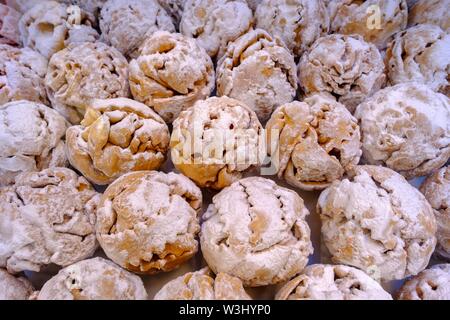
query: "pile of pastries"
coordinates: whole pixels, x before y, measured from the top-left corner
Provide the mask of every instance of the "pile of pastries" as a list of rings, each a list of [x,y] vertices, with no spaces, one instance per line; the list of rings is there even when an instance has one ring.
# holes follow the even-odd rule
[[[272,298],[281,300],[326,299],[340,300],[363,299],[450,299],[450,0],[57,0],[1,0],[0,5],[0,299],[244,299],[255,299],[252,288],[274,285]],[[142,276],[172,272],[192,259],[201,259],[198,269],[167,281],[155,295],[149,295]],[[31,276],[55,270],[43,285],[30,282]],[[329,258],[310,263],[312,253],[324,250]],[[307,206],[300,194],[317,194],[317,202]],[[309,227],[309,216],[321,218],[318,231]],[[389,290],[389,282],[402,280],[399,290]],[[417,189],[410,180],[425,177]]]

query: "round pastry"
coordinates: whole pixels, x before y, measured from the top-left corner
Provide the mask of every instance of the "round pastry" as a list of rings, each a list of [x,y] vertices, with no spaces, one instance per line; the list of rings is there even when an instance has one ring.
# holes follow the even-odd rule
[[[147,294],[142,280],[137,276],[119,267],[110,261],[99,257],[81,261],[71,265],[59,271],[58,274],[45,283],[37,297],[38,300],[147,300]]]
[[[33,293],[34,289],[31,283],[26,278],[22,277],[16,277],[10,274],[4,269],[0,269],[0,300],[28,300],[31,294]]]
[[[0,44],[0,105],[16,100],[25,100],[48,103],[44,82],[44,78],[47,70],[47,60],[40,54],[28,48],[16,48],[6,44]]]
[[[379,283],[362,271],[352,267],[341,265],[330,265],[316,264],[307,266],[301,274],[284,285],[276,295],[275,300],[392,300],[391,295],[383,289]]]
[[[165,123],[153,110],[138,102],[125,98],[102,100],[93,100],[87,111],[83,120],[80,125],[70,127],[66,132],[67,148],[67,156],[71,164],[93,183],[101,185],[109,184],[120,176],[131,171],[150,170],[158,169],[165,160],[165,155],[169,147],[169,129]]]
[[[236,182],[213,197],[212,201],[203,217],[200,238],[203,256],[211,269],[216,273],[224,272],[241,279],[245,286],[262,286],[277,283],[288,280],[303,270],[313,249],[310,239],[310,230],[305,218],[309,213],[302,200],[295,192],[279,186],[271,180],[260,177],[249,177]]]
[[[359,127],[357,121],[343,105],[335,101],[333,97],[322,95],[313,95],[300,102],[296,101],[284,105],[276,109],[266,126],[267,142],[268,147],[275,143],[276,148],[268,152],[277,165],[279,178],[283,178],[291,185],[306,190],[320,190],[329,186],[333,181],[341,179],[345,172],[351,171],[358,163],[362,153],[361,148]]]
[[[443,166],[450,157],[450,100],[445,96],[433,91],[425,85],[413,83],[406,83],[383,89],[378,92],[359,106],[355,115],[360,121],[362,140],[363,157],[367,163],[386,166],[409,178],[426,175]]]
[[[20,43],[19,22],[21,15],[19,12],[14,9],[3,4],[0,4],[0,44],[19,45]]]
[[[165,10],[160,6],[157,0],[108,0],[102,8],[99,20],[102,33],[102,38],[105,42],[118,50],[127,57],[135,58],[139,53],[138,48],[144,40],[158,30],[164,30],[174,32],[175,30],[172,20]]]
[[[154,300],[251,300],[251,298],[245,291],[240,279],[229,275],[225,273],[219,273],[215,276],[207,266],[199,271],[187,273],[169,282],[161,288],[159,292],[155,295]]]
[[[444,30],[450,29],[450,12],[448,9],[450,6],[450,0],[419,0],[412,8],[408,5],[411,9],[409,13],[409,25],[424,24],[431,24],[440,26]]]
[[[438,244],[436,250],[437,253],[444,258],[450,261],[450,166],[447,166],[440,169],[429,176],[421,186],[420,190],[433,208],[437,223],[437,233],[436,235]]]
[[[253,25],[253,13],[244,0],[186,0],[180,26],[180,32],[189,37],[195,38],[198,44],[205,49],[208,54],[212,57],[217,56],[217,60],[223,55],[227,47],[228,42],[233,41],[248,31]]]
[[[198,214],[202,204],[202,192],[192,181],[180,174],[151,171],[141,171],[123,175],[108,187],[102,197],[97,212],[97,218],[96,231],[99,242],[108,257],[121,266],[129,270],[140,273],[152,274],[162,271],[171,271],[192,257],[198,251],[198,243],[195,238],[200,229]]]
[[[299,63],[298,68],[299,83],[303,90],[308,95],[317,92],[327,92],[333,95],[353,113],[358,104],[362,102],[365,98],[376,92],[384,86],[386,79],[384,63],[380,53],[374,45],[366,42],[359,35],[349,36],[337,34],[333,34],[318,39],[312,46],[302,57]]]
[[[355,169],[355,174],[352,178],[336,181],[320,195],[317,206],[317,211],[320,215],[322,226],[321,232],[324,242],[331,254],[333,263],[346,264],[359,268],[375,278],[385,281],[402,279],[410,275],[414,275],[421,271],[427,266],[436,244],[436,223],[431,206],[420,192],[409,184],[401,175],[387,168],[375,166],[360,166]]]
[[[16,177],[14,186],[0,188],[0,211],[2,215],[0,234],[0,242],[2,246],[0,253],[0,266],[13,273],[29,270],[38,272],[42,267],[53,263],[60,266],[66,266],[83,259],[92,256],[97,246],[94,230],[95,220],[95,211],[99,198],[97,193],[84,177],[80,177],[72,170],[65,168],[50,168],[39,172],[23,173]]]
[[[446,93],[450,93],[450,87],[448,79],[450,72],[450,34],[444,31],[440,27],[433,25],[424,25],[417,25],[395,35],[394,40],[389,44],[385,57],[389,81],[393,85],[404,82],[410,82],[412,81],[426,84],[434,90]]]
[[[0,186],[13,183],[16,176],[22,172],[39,171],[46,168],[53,167],[62,167],[68,164],[64,149],[64,140],[65,132],[67,127],[64,118],[54,110],[41,104],[23,100],[8,103],[0,106]]]
[[[281,38],[290,51],[297,57],[301,56],[312,44],[315,40],[329,32],[329,18],[327,10],[322,0],[263,0],[258,6],[255,15],[255,24],[257,28],[264,29],[274,37]]]
[[[261,121],[267,120],[275,108],[283,104],[293,101],[296,94],[297,84],[296,68],[294,58],[280,40],[274,39],[265,31],[261,29],[257,29],[248,32],[229,45],[226,53],[218,63],[217,70],[217,94],[221,96],[225,95],[239,100],[246,104],[255,111]]]
[[[99,42],[94,43],[84,43],[77,45],[72,45],[54,54],[50,60],[45,80],[47,93],[53,107],[65,117],[73,124],[78,124],[83,117],[86,108],[94,98],[105,99],[123,97],[128,97],[129,93],[128,74],[128,63],[124,57],[114,48]]]
[[[421,272],[417,275],[406,281],[400,289],[397,295],[397,300],[450,300],[450,264],[440,264],[432,267]]]
[[[153,108],[164,120],[170,123],[178,116],[181,111],[193,105],[195,101],[207,98],[214,88],[215,76],[213,63],[203,48],[199,46],[195,40],[176,33],[171,33],[164,31],[158,31],[146,39],[142,46],[138,57],[130,62],[129,74],[131,91],[134,98]]]
[[[263,129],[255,113],[242,103],[234,99],[226,97],[212,97],[205,100],[200,100],[192,107],[182,112],[178,118],[174,121],[171,139],[171,155],[172,161],[178,170],[190,178],[201,187],[209,187],[215,189],[221,189],[240,179],[243,174],[260,165],[262,156],[264,152]]]
[[[176,29],[178,30],[184,8],[185,0],[158,0],[158,4],[159,3],[161,7],[163,7],[172,19]]]

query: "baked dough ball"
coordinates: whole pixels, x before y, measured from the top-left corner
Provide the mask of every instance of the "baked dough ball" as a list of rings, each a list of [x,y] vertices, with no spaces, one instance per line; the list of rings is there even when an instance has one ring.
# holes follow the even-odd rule
[[[93,183],[101,185],[109,184],[120,176],[131,171],[148,170],[158,169],[165,160],[165,155],[169,147],[169,129],[165,123],[155,112],[139,102],[124,98],[102,100],[94,100],[87,111],[84,119],[80,125],[70,127],[66,132],[67,148],[67,156],[71,164]]]
[[[409,13],[409,25],[424,24],[431,24],[440,26],[444,30],[450,29],[450,11],[448,10],[450,7],[450,0],[419,0],[411,9]]]
[[[218,273],[215,277],[207,266],[206,267],[198,271],[187,273],[169,282],[164,286],[160,290],[155,296],[153,300],[251,300],[251,298],[245,291],[240,279],[229,275],[225,273]]]
[[[433,91],[425,85],[413,83],[406,83],[383,89],[360,105],[354,115],[360,120],[363,156],[368,164],[384,165],[396,171],[408,178],[426,175],[443,166],[450,157],[450,100],[445,96]]]
[[[221,189],[240,179],[244,174],[260,164],[260,157],[263,151],[263,129],[255,113],[242,103],[234,99],[226,97],[212,97],[205,100],[200,100],[192,107],[182,112],[178,118],[174,121],[171,139],[171,155],[172,161],[178,170],[193,180],[198,186],[216,189]]]
[[[421,186],[420,190],[431,205],[434,210],[434,212],[437,222],[437,233],[436,235],[438,243],[436,250],[437,253],[444,258],[450,261],[450,166],[447,166],[440,169],[429,176]]]
[[[355,169],[355,174],[352,178],[336,181],[328,188],[322,192],[318,200],[317,209],[322,222],[322,235],[324,242],[331,254],[333,263],[346,264],[359,268],[376,278],[386,281],[402,279],[410,275],[414,275],[421,271],[427,266],[436,244],[436,222],[431,207],[422,194],[408,183],[401,175],[387,168],[375,166],[360,166]]]
[[[186,0],[180,26],[180,32],[189,37],[195,38],[198,44],[205,49],[210,56],[219,58],[225,53],[228,43],[236,39],[248,31],[253,25],[253,13],[244,0]]]
[[[78,124],[84,116],[85,110],[89,105],[91,100],[95,98],[104,99],[123,97],[129,97],[128,70],[128,63],[124,57],[114,48],[99,42],[93,43],[84,43],[77,45],[72,45],[54,54],[50,60],[45,80],[46,87],[48,96],[54,108],[73,124]]]
[[[142,280],[137,276],[119,267],[110,261],[99,257],[80,261],[61,270],[53,277],[45,283],[38,295],[37,300],[147,300],[147,294]]]
[[[434,90],[450,94],[450,88],[448,80],[450,72],[450,34],[444,31],[440,27],[433,25],[427,25],[423,24],[412,27],[402,32],[398,33],[388,47],[386,54],[386,60],[387,72],[390,83],[394,85],[399,83],[413,81],[426,84]]]
[[[11,186],[0,188],[0,210],[2,217],[0,225],[0,242],[2,246],[0,253],[0,267],[5,268],[12,273],[28,270],[39,272],[40,268],[53,263],[60,266],[66,266],[83,259],[92,256],[97,246],[94,230],[95,220],[95,211],[99,198],[97,193],[84,177],[80,177],[72,170],[65,168],[51,168],[37,172],[23,173],[16,177],[15,184]]]
[[[209,97],[214,88],[215,76],[214,67],[211,59],[195,40],[176,33],[171,33],[164,31],[159,31],[148,37],[142,45],[139,56],[130,62],[130,86],[133,97],[151,107],[166,121],[171,123],[179,114],[183,110],[193,105],[195,101]]]
[[[184,7],[185,1],[187,0],[158,0],[158,2],[164,9],[169,15],[172,19],[175,27],[178,31]]]
[[[20,43],[19,22],[21,15],[19,12],[12,8],[2,4],[0,4],[0,44],[20,45]]]
[[[314,264],[306,267],[301,274],[284,285],[276,295],[275,300],[392,300],[391,295],[383,289],[379,283],[362,271],[352,267],[341,265],[332,265]]]
[[[294,58],[279,39],[273,39],[265,30],[257,29],[248,32],[229,45],[226,53],[218,63],[217,72],[217,92],[219,96],[225,95],[239,100],[246,104],[255,111],[261,121],[267,120],[275,108],[283,104],[293,101],[296,94],[297,84],[296,68]]]
[[[68,164],[64,149],[65,144],[64,141],[65,132],[67,127],[64,118],[54,110],[41,104],[23,100],[8,103],[0,106],[0,186],[13,183],[16,176],[22,172],[39,171],[46,168],[53,167],[62,167]]]
[[[263,0],[258,6],[255,15],[255,24],[257,28],[264,29],[274,37],[280,37],[292,53],[296,56],[301,56],[303,52],[309,48],[316,39],[328,33],[330,24],[327,10],[322,0]]]
[[[318,39],[312,46],[309,51],[304,54],[299,62],[298,69],[299,82],[304,92],[308,95],[317,92],[327,92],[333,95],[353,113],[358,104],[362,102],[365,98],[376,92],[384,86],[386,79],[384,63],[380,53],[374,45],[366,42],[358,35],[350,36],[337,34],[333,34]]]
[[[326,188],[335,180],[341,179],[345,172],[351,171],[358,163],[362,153],[361,148],[359,127],[357,121],[343,105],[335,101],[333,97],[322,95],[314,95],[301,102],[297,101],[283,105],[275,110],[266,126],[267,146],[277,143],[274,150],[269,150],[269,154],[273,157],[279,157],[276,161],[278,169],[278,176],[283,178],[291,185],[306,190],[320,190]]]
[[[27,300],[34,291],[33,287],[30,282],[26,278],[22,277],[16,277],[10,274],[4,269],[0,269],[0,300]]]
[[[97,223],[96,228],[98,241],[108,257],[121,266],[134,272],[152,274],[162,271],[171,271],[192,257],[198,251],[198,243],[195,238],[200,229],[198,214],[202,204],[202,192],[192,181],[180,174],[151,171],[141,171],[123,175],[108,187],[102,197],[97,212]]]
[[[450,300],[450,264],[440,264],[432,267],[421,272],[417,275],[411,278],[404,283],[397,294],[397,300]]]
[[[164,30],[174,32],[175,30],[172,20],[165,10],[160,6],[157,0],[108,0],[102,8],[99,20],[102,33],[102,38],[105,42],[118,50],[126,56],[134,58],[139,54],[138,49],[144,40],[158,30]]]
[[[326,0],[328,3],[328,9],[330,14],[331,32],[349,35],[354,34],[358,34],[364,37],[365,41],[373,43],[381,50],[385,49],[393,35],[406,28],[408,20],[408,8],[406,0],[369,0],[365,1],[355,0]]]
[[[271,180],[259,177],[249,177],[234,183],[213,197],[212,201],[203,217],[200,239],[203,256],[211,269],[216,273],[224,272],[241,279],[245,286],[262,286],[277,283],[288,280],[303,270],[308,261],[308,257],[313,251],[310,239],[310,230],[305,218],[309,213],[302,200],[297,193],[288,189],[281,187]]]
[[[28,48],[16,48],[6,44],[0,44],[0,105],[16,100],[27,100],[45,103],[48,103],[44,82],[44,78],[47,70],[47,60],[40,54]]]

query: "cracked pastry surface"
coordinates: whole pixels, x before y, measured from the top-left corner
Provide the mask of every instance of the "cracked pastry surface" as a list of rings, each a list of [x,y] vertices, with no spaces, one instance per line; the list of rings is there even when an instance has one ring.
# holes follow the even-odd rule
[[[254,110],[261,121],[267,120],[275,108],[283,104],[293,101],[296,94],[297,84],[296,68],[294,58],[280,40],[274,39],[265,31],[260,28],[249,32],[229,44],[226,53],[217,64],[217,95],[226,96],[240,100]]]
[[[154,300],[251,300],[251,298],[244,289],[240,279],[229,275],[225,273],[219,273],[215,276],[208,267],[202,269],[194,272],[187,273],[169,282],[160,289],[155,295]]]
[[[131,171],[150,170],[158,169],[165,160],[165,155],[168,150],[170,133],[166,124],[155,112],[143,104],[127,98],[115,98],[117,99],[93,100],[88,109],[83,120],[80,125],[69,127],[66,133],[67,149],[67,156],[71,164],[93,183],[101,185],[109,184],[120,176]]]
[[[385,66],[380,53],[374,45],[366,42],[360,36],[356,35],[351,36],[336,34],[332,34],[318,39],[302,57],[298,66],[298,74],[300,86],[307,95],[318,92],[327,92],[335,96],[338,101],[343,104],[353,113],[358,104],[362,102],[366,97],[370,96],[383,87],[386,81],[386,76],[384,72]]]
[[[316,39],[328,33],[330,24],[328,12],[322,0],[263,0],[258,6],[255,15],[255,26],[265,30],[274,37],[279,37],[293,54],[298,57],[312,45]]]
[[[264,152],[263,129],[255,113],[244,104],[234,99],[226,97],[212,97],[205,100],[200,100],[192,107],[182,112],[178,118],[174,121],[171,139],[171,159],[177,169],[190,178],[200,187],[207,187],[219,190],[238,180],[246,173],[261,163],[260,157]]]
[[[176,30],[179,30],[179,25],[181,21],[182,16],[184,7],[186,0],[158,0],[159,5],[164,8],[166,12],[167,12],[172,19],[173,22]]]
[[[0,268],[0,300],[27,300],[33,292],[35,290],[29,280],[24,277],[16,277],[10,274],[5,270]]]
[[[171,271],[192,257],[198,251],[198,244],[196,236],[200,229],[198,214],[202,204],[202,192],[192,181],[180,174],[151,171],[140,171],[123,175],[108,187],[102,197],[97,212],[97,223],[96,228],[97,238],[108,257],[121,266],[133,272],[152,274],[163,271]]]
[[[54,110],[42,104],[23,100],[8,103],[0,106],[0,186],[13,183],[16,176],[22,172],[38,171],[51,167],[63,167],[68,164],[64,149],[65,145],[64,138],[67,125],[63,117]]]
[[[317,264],[307,266],[300,275],[290,281],[281,288],[276,295],[275,300],[392,300],[391,295],[383,289],[379,283],[361,270],[351,267],[343,265],[328,265]]]
[[[301,271],[307,265],[308,257],[313,251],[310,239],[310,230],[305,218],[309,213],[302,200],[295,192],[277,185],[271,180],[259,177],[249,177],[238,181],[216,194],[204,215],[200,236],[201,248],[204,258],[212,270],[216,273],[222,272],[240,278],[245,286],[260,286],[278,283],[290,279]]]
[[[38,300],[147,300],[147,294],[142,280],[137,276],[121,268],[112,262],[103,258],[98,257],[81,261],[64,268],[48,281],[43,286],[37,297]]]
[[[100,28],[102,32],[102,39],[109,45],[115,48],[127,57],[134,58],[138,56],[141,43],[155,32],[159,30],[165,30],[173,33],[175,30],[172,20],[168,14],[159,4],[157,0],[108,0],[102,8],[101,13],[99,18]]]
[[[416,274],[425,269],[435,248],[436,242],[436,222],[431,206],[420,192],[412,186],[399,174],[387,168],[376,166],[358,166],[355,170],[355,174],[352,178],[336,181],[328,188],[321,193],[317,205],[317,212],[320,216],[322,223],[321,233],[325,244],[331,254],[333,263],[345,264],[359,268],[375,278],[385,281],[402,279],[408,276]]]
[[[86,108],[92,99],[106,99],[124,97],[129,97],[128,70],[128,63],[121,53],[114,48],[100,42],[90,43],[85,42],[77,45],[73,44],[53,55],[49,62],[47,73],[45,78],[45,82],[47,93],[53,107],[73,124],[77,124],[82,120]]]
[[[419,0],[410,10],[408,23],[409,25],[424,24],[431,24],[440,26],[444,30],[448,30],[450,27],[450,12],[448,9],[450,6],[450,0]]]
[[[171,33],[163,31],[159,31],[148,37],[142,45],[139,56],[130,62],[129,74],[131,91],[134,98],[153,108],[164,120],[170,123],[177,117],[181,111],[190,107],[198,100],[207,98],[214,89],[215,81],[215,73],[212,61],[203,48],[199,46],[196,40],[177,33]]]
[[[12,8],[3,4],[0,4],[0,44],[18,45],[20,44],[19,21],[22,15],[19,12]]]
[[[253,25],[253,13],[244,0],[186,0],[180,24],[180,32],[189,37],[195,38],[198,44],[205,49],[210,56],[220,58],[226,51],[228,42],[233,41],[251,29]]]
[[[72,170],[65,168],[51,168],[37,172],[23,173],[16,177],[14,185],[0,188],[0,210],[2,214],[0,225],[0,241],[3,245],[0,254],[0,267],[5,268],[11,273],[15,273],[27,270],[39,272],[42,267],[52,264],[66,266],[78,261],[92,256],[97,246],[94,230],[95,220],[95,212],[98,201],[98,194],[85,178],[79,176]]]
[[[320,190],[326,188],[335,180],[341,179],[345,172],[351,171],[358,163],[362,153],[359,127],[357,121],[343,105],[335,101],[333,97],[322,95],[313,95],[300,102],[296,101],[283,105],[275,110],[266,126],[267,146],[276,143],[275,149],[268,151],[271,156],[278,157],[278,176],[285,179],[291,185],[306,190]]]
[[[361,104],[354,115],[360,120],[362,139],[363,157],[368,164],[384,165],[396,171],[408,178],[426,175],[443,166],[450,157],[450,100],[445,95],[435,92],[425,85],[414,83],[404,83],[381,90]]]

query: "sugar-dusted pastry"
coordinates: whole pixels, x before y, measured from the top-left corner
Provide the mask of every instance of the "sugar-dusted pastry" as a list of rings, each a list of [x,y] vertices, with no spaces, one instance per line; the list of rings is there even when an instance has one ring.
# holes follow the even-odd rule
[[[151,171],[140,171],[123,175],[108,187],[102,197],[97,212],[97,220],[96,229],[98,241],[108,257],[121,266],[131,271],[149,274],[171,271],[192,257],[198,251],[198,244],[196,236],[200,229],[198,213],[202,205],[202,192],[192,181],[180,174]]]
[[[141,278],[121,268],[112,262],[103,258],[97,257],[90,259],[81,261],[62,269],[56,275],[46,282],[38,294],[37,299],[40,300],[147,300],[147,294]]]
[[[417,275],[407,280],[399,290],[397,294],[397,300],[450,300],[450,264],[440,264],[432,266],[432,267],[421,272]]]
[[[450,157],[450,99],[444,95],[435,92],[425,85],[414,83],[405,83],[382,89],[359,106],[355,114],[360,121],[360,126],[362,137],[363,157],[368,164],[384,165],[396,171],[408,178],[426,175],[443,166]]]
[[[254,12],[256,11],[257,7],[262,1],[263,0],[246,0],[248,7]]]
[[[8,103],[0,106],[0,186],[13,183],[16,176],[22,172],[39,171],[46,168],[53,167],[62,167],[68,164],[64,149],[64,138],[67,125],[65,119],[53,109],[39,103],[22,100]]]
[[[351,36],[336,34],[332,34],[318,39],[306,53],[302,57],[298,66],[298,74],[300,86],[307,95],[318,92],[327,92],[333,95],[353,113],[357,105],[384,86],[386,79],[384,62],[378,49],[372,44],[365,42],[360,36],[356,35]]]
[[[320,190],[326,188],[335,180],[341,179],[345,173],[352,170],[358,163],[362,153],[359,127],[357,121],[346,108],[331,96],[316,94],[307,98],[302,102],[296,101],[283,105],[275,110],[266,126],[267,144],[269,153],[278,168],[278,176],[285,179],[291,185],[306,190]]]
[[[159,3],[161,7],[163,7],[172,19],[175,27],[178,30],[182,15],[184,6],[186,0],[158,0],[158,4]]]
[[[29,280],[23,277],[16,277],[10,274],[5,270],[0,268],[0,300],[27,300],[34,291],[33,287]]]
[[[226,50],[227,44],[247,32],[253,25],[253,15],[245,0],[186,0],[180,25],[180,32],[189,37],[195,38],[198,44],[205,49],[210,56],[220,58]]]
[[[170,134],[167,125],[155,112],[143,104],[127,98],[115,98],[117,99],[93,100],[89,107],[81,124],[69,128],[66,133],[67,149],[67,156],[72,166],[81,172],[87,179],[96,184],[103,185],[110,183],[120,176],[131,171],[150,170],[158,169],[163,163],[169,147]]]
[[[217,92],[219,96],[225,95],[240,100],[254,110],[261,121],[267,120],[275,108],[281,105],[292,101],[296,95],[297,83],[296,69],[294,58],[279,39],[273,39],[265,30],[257,29],[248,32],[233,42],[229,43],[227,51],[218,63],[217,70]]]
[[[5,44],[0,44],[0,105],[4,104],[11,101],[24,99],[44,103],[48,102],[44,83],[44,79],[47,69],[47,59],[35,51],[28,48],[18,48]]]
[[[181,111],[193,105],[195,101],[207,98],[215,87],[215,76],[214,67],[211,59],[202,47],[193,39],[177,33],[171,33],[164,31],[159,31],[146,38],[142,45],[139,56],[130,62],[129,74],[131,91],[135,99],[144,103],[151,107],[166,121],[170,123],[178,116]]]
[[[6,3],[6,5],[14,9],[22,14],[23,14],[37,4],[38,4],[43,1],[41,0],[2,0],[2,2]]]
[[[322,0],[263,0],[258,6],[255,15],[255,26],[265,30],[274,37],[281,38],[288,48],[295,56],[299,56],[310,47],[315,40],[328,33],[330,24],[328,12]]]
[[[97,193],[85,178],[79,176],[73,171],[67,168],[51,168],[36,172],[23,173],[16,177],[14,185],[0,188],[0,210],[2,217],[0,231],[0,242],[2,246],[0,253],[0,267],[4,268],[13,273],[29,270],[38,272],[42,267],[52,264],[66,266],[78,261],[92,256],[97,246],[95,235],[95,212],[99,197]]]
[[[314,264],[306,267],[301,274],[284,285],[277,293],[275,299],[278,300],[392,300],[391,295],[383,289],[379,283],[361,270],[353,267],[342,265],[332,265]]]
[[[302,271],[308,261],[308,256],[314,251],[310,239],[310,229],[305,219],[309,212],[298,194],[291,190],[278,186],[274,181],[260,177],[250,177],[237,181],[213,197],[212,201],[203,217],[200,238],[203,256],[209,266],[216,274],[222,272],[240,278],[245,286],[262,286],[286,281]]]
[[[192,107],[182,112],[178,118],[174,121],[171,139],[171,155],[172,161],[178,170],[193,180],[198,186],[216,189],[221,189],[240,179],[245,173],[260,165],[264,150],[263,129],[255,113],[244,104],[237,100],[226,97],[212,97],[205,100],[200,100]]]
[[[433,208],[437,223],[437,233],[436,235],[438,244],[435,252],[445,259],[450,260],[450,166],[448,165],[436,171],[427,178],[421,186],[420,190]]]
[[[0,4],[0,44],[20,45],[19,21],[21,17],[21,13],[20,13],[14,9],[3,4]]]
[[[101,99],[108,99],[129,96],[128,71],[128,63],[119,51],[100,42],[90,43],[77,44],[79,45],[74,44],[54,54],[50,60],[45,80],[48,97],[51,102],[52,106],[73,124],[78,124],[83,118],[86,109],[89,105],[91,100],[96,98]]]
[[[414,6],[410,7],[409,18],[409,25],[424,24],[431,24],[440,26],[444,30],[450,29],[450,11],[448,10],[450,6],[450,0],[418,0]]]
[[[59,2],[75,5],[80,7],[80,8],[93,15],[97,18],[99,15],[102,7],[106,2],[108,0],[56,0]]]
[[[421,24],[412,27],[402,32],[396,34],[393,41],[389,44],[385,57],[388,79],[392,85],[400,83],[413,81],[426,84],[434,90],[450,94],[450,86],[448,81],[450,70],[450,34],[442,30],[439,26],[427,24]]]
[[[387,168],[379,166],[360,166],[355,169],[355,175],[350,178],[335,182],[328,188],[322,192],[318,200],[317,211],[320,216],[322,223],[321,231],[324,242],[330,253],[334,263],[350,265],[359,268],[375,278],[385,281],[402,279],[408,276],[416,274],[425,269],[435,248],[436,242],[436,222],[431,206],[422,194],[412,186],[399,174]]]
[[[251,300],[251,298],[244,289],[240,279],[229,275],[225,273],[219,273],[215,276],[208,267],[202,269],[194,272],[187,273],[169,282],[160,289],[155,295],[154,300]]]
[[[102,39],[109,45],[115,48],[127,57],[135,58],[139,53],[139,47],[145,39],[158,30],[165,30],[173,33],[175,30],[172,20],[168,14],[159,4],[157,0],[108,0],[102,8],[99,20],[102,33]]]
[[[364,37],[365,41],[373,43],[381,50],[385,49],[394,34],[406,28],[408,20],[408,8],[406,0],[369,0],[365,1],[355,0],[325,0],[330,16],[331,32],[349,35],[358,34]]]

